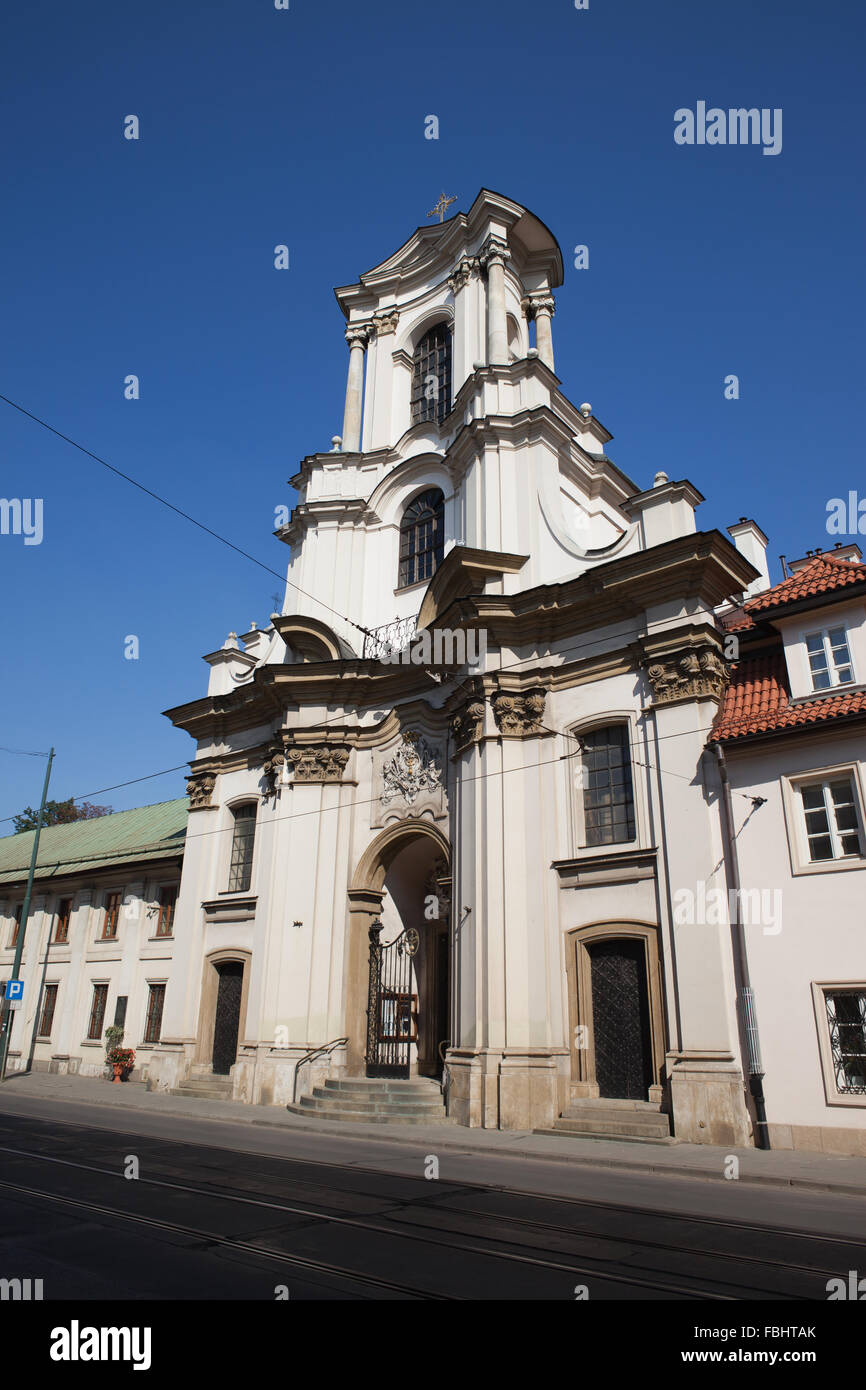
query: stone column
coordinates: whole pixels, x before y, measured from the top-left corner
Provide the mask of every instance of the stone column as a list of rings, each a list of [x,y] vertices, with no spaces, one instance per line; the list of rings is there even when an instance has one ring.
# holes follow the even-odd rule
[[[370,331],[368,327],[359,325],[347,329],[345,336],[350,348],[350,357],[347,382],[342,439],[343,452],[356,452],[360,449],[364,364],[364,355]]]
[[[463,256],[448,279],[455,305],[452,374],[452,389],[455,397],[472,370],[474,362],[479,359],[484,349],[477,336],[477,300],[474,286],[478,279],[479,262],[477,257]]]
[[[555,302],[552,295],[538,294],[527,296],[521,303],[528,320],[534,318],[536,323],[536,346],[539,358],[553,371],[554,365],[551,325],[551,319],[555,309]]]
[[[506,365],[508,361],[508,350],[505,287],[505,261],[510,258],[510,253],[505,243],[493,237],[479,257],[486,266],[487,273],[488,321],[488,365]]]
[[[365,448],[373,449],[389,446],[398,435],[394,434],[392,422],[392,406],[394,367],[392,355],[388,348],[393,346],[395,332],[400,315],[396,309],[384,309],[373,316],[372,324],[375,335],[375,346],[372,352],[372,361],[368,360],[368,380],[372,377],[372,394],[368,388],[367,430],[363,443]]]

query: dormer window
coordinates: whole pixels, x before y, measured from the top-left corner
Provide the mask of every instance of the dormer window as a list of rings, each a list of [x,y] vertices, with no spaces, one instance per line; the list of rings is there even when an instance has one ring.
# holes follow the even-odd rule
[[[441,422],[451,409],[451,330],[447,322],[438,323],[424,335],[416,346],[413,357],[411,408],[412,424],[432,421]]]
[[[821,691],[855,681],[846,630],[843,625],[806,634],[805,640],[814,691]]]
[[[444,495],[440,489],[430,489],[412,500],[404,513],[400,529],[400,551],[398,585],[402,588],[431,578],[443,559],[444,543]]]

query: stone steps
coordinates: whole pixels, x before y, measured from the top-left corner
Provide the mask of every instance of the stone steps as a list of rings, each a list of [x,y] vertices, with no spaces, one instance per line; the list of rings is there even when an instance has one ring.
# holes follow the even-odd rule
[[[380,1078],[330,1078],[321,1086],[315,1086],[310,1094],[301,1097],[300,1102],[286,1107],[290,1113],[311,1117],[364,1123],[389,1124],[450,1124],[438,1082],[426,1078],[402,1079]]]
[[[661,1112],[659,1106],[648,1102],[601,1098],[573,1101],[563,1112],[551,1128],[534,1132],[549,1135],[567,1135],[575,1137],[601,1139],[617,1139],[655,1144],[672,1144],[677,1142],[671,1135],[668,1115]]]
[[[191,1098],[226,1100],[232,1100],[232,1082],[228,1077],[206,1076],[192,1076],[178,1086],[169,1090],[169,1094]]]

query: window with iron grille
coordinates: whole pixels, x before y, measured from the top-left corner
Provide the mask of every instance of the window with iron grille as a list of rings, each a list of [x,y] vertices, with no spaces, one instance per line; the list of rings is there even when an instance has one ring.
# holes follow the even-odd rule
[[[825,998],[830,1036],[831,1053],[837,1091],[844,1094],[866,1095],[866,991],[859,989],[828,991]]]
[[[52,1029],[58,990],[57,983],[45,984],[42,1008],[37,1037],[50,1038]]]
[[[250,889],[251,880],[256,818],[256,806],[254,802],[237,807],[233,810],[234,822],[228,891],[246,892]]]
[[[400,554],[398,586],[403,587],[431,578],[442,561],[444,548],[444,496],[440,489],[431,489],[416,497],[407,507],[403,515],[400,531]]]
[[[845,626],[840,626],[830,629],[823,629],[806,635],[805,640],[814,691],[821,691],[854,681],[854,673]]]
[[[156,930],[156,936],[172,936],[174,917],[178,890],[176,885],[160,888],[159,899],[159,909]]]
[[[441,422],[451,409],[451,331],[449,325],[443,322],[436,325],[423,336],[415,349],[413,360],[411,407],[412,424],[430,421]]]
[[[15,910],[12,934],[10,943],[10,947],[13,948],[17,945],[20,928],[23,909],[23,903],[17,906]]]
[[[165,984],[150,984],[149,991],[146,1019],[143,1042],[155,1044],[159,1042],[161,1033],[161,1027],[165,994]]]
[[[628,842],[635,839],[635,817],[628,728],[623,723],[579,734],[582,747],[581,779],[584,834],[584,843],[586,847]]]
[[[800,784],[799,789],[802,806],[809,859],[812,863],[846,858],[863,857],[863,838],[853,776],[845,775]]]
[[[59,901],[56,915],[54,939],[56,943],[64,943],[68,942],[69,925],[73,899],[65,898]]]
[[[116,937],[122,896],[120,892],[113,892],[106,895],[102,935],[102,939],[112,939]]]
[[[90,1014],[87,1037],[90,1040],[101,1040],[107,1002],[108,990],[108,984],[95,984],[94,989]]]

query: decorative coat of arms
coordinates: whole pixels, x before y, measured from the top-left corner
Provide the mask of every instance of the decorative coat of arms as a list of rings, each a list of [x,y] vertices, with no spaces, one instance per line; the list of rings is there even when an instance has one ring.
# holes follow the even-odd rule
[[[383,766],[381,803],[386,806],[398,799],[411,808],[423,793],[432,793],[441,789],[441,770],[434,750],[423,736],[404,732],[402,744]]]

